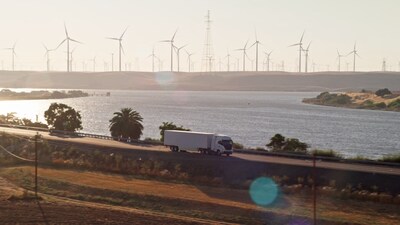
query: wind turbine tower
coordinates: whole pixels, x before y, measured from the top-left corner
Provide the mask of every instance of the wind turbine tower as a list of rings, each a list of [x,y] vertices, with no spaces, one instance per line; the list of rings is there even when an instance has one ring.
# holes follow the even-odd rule
[[[247,49],[248,40],[242,49],[235,49],[238,51],[243,51],[243,71],[245,71],[245,65],[246,57],[248,57],[246,51],[248,48]]]
[[[206,16],[206,22],[205,20],[206,26],[206,34],[204,46],[203,53],[202,71],[211,72],[212,68],[212,64],[210,59],[214,58],[212,43],[211,34],[211,24],[212,22],[210,16],[210,10],[208,10],[208,12]]]
[[[12,71],[16,70],[15,69],[15,61],[16,51],[15,53],[16,41],[13,46],[14,47],[8,48],[4,48],[7,50],[11,50],[12,58]]]
[[[250,47],[250,48],[255,45],[256,47],[256,60],[255,58],[256,62],[256,71],[258,71],[258,60],[259,62],[258,58],[258,54],[259,44],[261,44],[261,43],[258,39],[257,35],[257,31],[255,31],[255,41]]]
[[[357,52],[358,52],[356,49],[356,44],[355,42],[354,47],[353,52],[352,50],[349,54],[348,52],[348,55],[353,54],[353,72],[355,72],[356,68],[355,70],[356,66],[356,56],[360,57],[359,56]]]
[[[270,56],[273,51],[268,52],[270,53],[266,52],[264,52],[267,58],[267,70],[269,73],[270,69]]]
[[[117,38],[111,37],[106,39],[115,40],[119,42],[119,72],[123,71],[122,70],[122,52],[124,52],[123,45],[122,46],[123,37],[125,34],[128,28],[129,27],[127,27],[119,38]]]
[[[180,50],[181,50],[188,45],[183,45],[185,46],[178,47],[174,46],[177,56],[177,68],[178,66],[177,71],[178,72],[180,72]]]
[[[154,60],[156,57],[155,53],[154,52],[154,48],[153,46],[152,53],[152,54],[147,57],[152,57],[152,72],[154,72],[154,67],[155,63]]]
[[[386,60],[384,57],[382,64],[382,71],[385,72],[386,72]]]
[[[304,48],[305,56],[305,71],[307,74],[308,70],[308,64],[309,52],[309,48],[311,44],[311,41],[305,50]]]
[[[187,53],[188,59],[188,72],[191,72],[191,56],[195,53],[190,53],[186,50],[184,51]]]
[[[230,56],[231,56],[228,50],[227,56],[226,54],[225,58],[227,58],[227,70],[229,73],[230,69]]]
[[[301,59],[302,49],[303,51],[302,44],[304,43],[302,43],[304,35],[305,32],[304,31],[299,42],[295,44],[288,46],[290,47],[295,46],[299,46],[299,60],[298,71],[301,72]]]
[[[346,55],[341,55],[337,49],[337,53],[338,65],[338,70],[340,73],[341,69],[341,58],[345,56]]]
[[[49,49],[46,47],[47,46],[43,44],[43,48],[44,47],[46,51],[45,53],[46,61],[46,66],[48,72],[50,69],[50,52],[56,50],[54,49]]]
[[[174,43],[174,39],[176,34],[178,30],[179,29],[177,29],[174,34],[170,40],[164,40],[159,42],[169,42],[170,44],[170,49],[171,47],[170,52],[171,50],[170,54],[171,66],[170,64],[171,68],[171,73],[173,70],[173,51],[175,47]]]
[[[66,42],[67,48],[67,72],[70,72],[71,67],[70,64],[70,41],[82,44],[82,43],[78,41],[71,38],[70,37],[68,33],[67,28],[64,22],[64,26],[66,37],[58,46],[56,49],[57,49],[65,42]]]

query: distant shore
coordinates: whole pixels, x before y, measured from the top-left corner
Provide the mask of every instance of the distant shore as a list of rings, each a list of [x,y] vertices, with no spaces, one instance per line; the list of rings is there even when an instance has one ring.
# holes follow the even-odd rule
[[[51,99],[55,99],[74,98],[85,97],[89,96],[89,94],[79,90],[73,90],[65,92],[66,91],[47,91],[43,90],[27,92],[15,92],[8,89],[2,89],[0,92],[0,101],[13,100],[30,100]]]
[[[303,102],[309,104],[338,107],[357,109],[381,110],[386,111],[391,111],[400,112],[400,93],[396,93],[382,97],[383,96],[378,96],[374,93],[368,92],[359,92],[335,93],[323,92],[314,98],[309,98],[303,99]]]
[[[268,72],[262,71],[254,72],[250,71],[212,72],[172,72],[168,71],[152,72],[65,72],[52,71],[50,72],[20,71],[0,71],[0,87],[9,88],[61,89],[98,90],[143,90],[198,91],[272,91],[295,92],[321,92],[325,91],[334,92],[339,92],[358,91],[362,89],[375,90],[384,87],[395,90],[397,89],[400,82],[400,72],[318,72],[302,73],[275,71]]]

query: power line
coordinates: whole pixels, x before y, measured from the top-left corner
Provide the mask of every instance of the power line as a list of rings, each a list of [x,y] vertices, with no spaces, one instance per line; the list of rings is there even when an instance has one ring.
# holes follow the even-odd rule
[[[14,154],[13,153],[9,151],[1,145],[0,144],[0,149],[1,149],[10,155],[18,159],[25,161],[31,162],[35,162],[35,160],[32,160],[24,158]]]

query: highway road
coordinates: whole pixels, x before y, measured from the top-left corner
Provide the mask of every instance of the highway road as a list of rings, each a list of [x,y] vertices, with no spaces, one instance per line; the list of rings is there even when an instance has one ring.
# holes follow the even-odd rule
[[[38,132],[44,139],[58,141],[70,142],[78,144],[82,144],[105,147],[132,150],[140,150],[157,151],[170,152],[169,148],[162,146],[139,145],[109,140],[100,139],[84,137],[63,137],[51,135],[47,132]],[[319,168],[323,168],[340,170],[353,171],[366,172],[382,174],[400,175],[400,166],[396,167],[377,165],[372,165],[352,163],[336,162],[317,161],[316,166]],[[284,157],[260,155],[239,153],[235,153],[230,157],[246,160],[260,162],[280,164],[304,166],[312,167],[312,160],[297,159]],[[38,131],[1,127],[0,128],[0,132],[5,132],[12,135],[33,137]]]

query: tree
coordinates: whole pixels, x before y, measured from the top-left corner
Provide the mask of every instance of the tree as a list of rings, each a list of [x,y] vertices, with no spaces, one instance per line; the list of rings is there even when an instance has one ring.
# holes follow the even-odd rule
[[[190,129],[184,128],[182,126],[178,126],[176,125],[172,122],[163,122],[161,126],[159,126],[161,138],[160,139],[163,143],[164,139],[164,134],[165,130],[175,130],[190,131]]]
[[[270,151],[274,151],[278,152],[280,151],[289,152],[296,152],[305,153],[307,152],[308,144],[299,141],[299,139],[293,138],[286,138],[280,134],[275,134],[270,140],[270,142],[266,146],[272,150]]]
[[[375,92],[376,95],[379,96],[383,97],[383,96],[392,94],[392,93],[389,89],[385,88],[384,89],[380,89]]]
[[[122,108],[120,112],[114,112],[114,116],[110,121],[109,119],[110,124],[109,126],[111,134],[114,137],[118,137],[135,139],[135,140],[139,139],[142,134],[143,128],[143,127],[142,123],[143,119],[137,111],[135,111],[131,108]]]
[[[45,111],[44,116],[49,126],[51,126],[55,129],[58,130],[69,131],[73,132],[77,130],[81,130],[82,128],[81,116],[80,113],[71,107],[65,104],[59,103],[52,103],[49,107],[49,109]]]
[[[272,150],[273,151],[278,151],[282,150],[282,149],[285,144],[285,137],[278,133],[279,134],[275,134],[270,140],[270,144],[269,142],[266,146]]]

